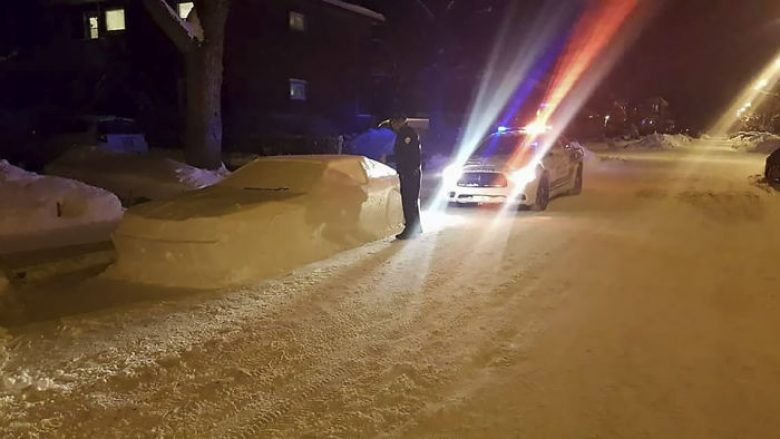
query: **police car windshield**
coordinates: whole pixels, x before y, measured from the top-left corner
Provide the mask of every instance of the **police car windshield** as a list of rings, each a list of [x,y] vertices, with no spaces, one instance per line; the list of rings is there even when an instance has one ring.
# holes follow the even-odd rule
[[[482,158],[497,156],[507,156],[515,154],[525,141],[527,137],[526,135],[518,134],[499,134],[497,135],[492,135],[483,141],[472,155],[473,157]]]

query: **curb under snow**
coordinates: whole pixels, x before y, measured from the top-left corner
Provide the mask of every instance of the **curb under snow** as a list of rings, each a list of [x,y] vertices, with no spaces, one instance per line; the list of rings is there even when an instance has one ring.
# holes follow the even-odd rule
[[[11,284],[32,283],[45,281],[49,279],[69,274],[104,268],[114,262],[116,255],[115,251],[110,242],[74,246],[44,251],[5,255],[0,256],[0,292],[3,291],[3,278],[7,278],[6,285]]]

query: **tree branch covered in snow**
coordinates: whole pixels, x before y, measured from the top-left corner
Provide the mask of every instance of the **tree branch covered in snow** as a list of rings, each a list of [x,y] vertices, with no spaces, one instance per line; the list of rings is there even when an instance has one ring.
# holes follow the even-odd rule
[[[194,10],[187,21],[182,20],[174,10],[163,0],[144,0],[143,2],[145,7],[155,22],[180,50],[185,53],[190,52],[197,48],[204,38],[203,31]]]

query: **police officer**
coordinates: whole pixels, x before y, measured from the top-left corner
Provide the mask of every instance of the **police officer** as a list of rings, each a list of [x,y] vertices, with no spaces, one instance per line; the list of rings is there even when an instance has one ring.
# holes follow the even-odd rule
[[[766,161],[765,172],[765,178],[768,184],[780,189],[780,149],[779,149],[770,154]]]
[[[405,226],[404,231],[395,237],[400,240],[413,239],[422,233],[420,222],[419,197],[421,182],[421,147],[418,134],[407,123],[407,118],[401,114],[395,114],[390,120],[390,126],[396,134],[396,140],[394,146],[394,152],[397,171],[399,175]]]

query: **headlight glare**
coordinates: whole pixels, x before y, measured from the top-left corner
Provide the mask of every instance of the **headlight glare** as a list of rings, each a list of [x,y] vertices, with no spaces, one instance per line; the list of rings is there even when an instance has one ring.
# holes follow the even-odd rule
[[[535,167],[527,167],[513,172],[510,176],[510,180],[516,185],[521,186],[525,186],[535,180],[537,176]]]
[[[455,165],[449,165],[443,169],[442,174],[444,181],[449,182],[454,182],[458,180],[462,176],[463,172],[462,167]]]

